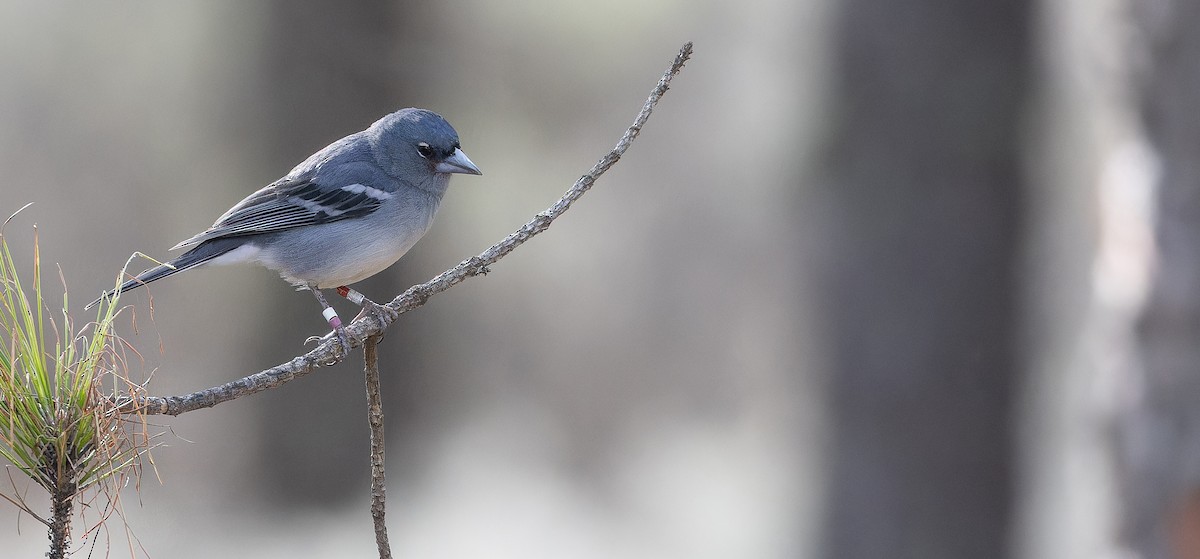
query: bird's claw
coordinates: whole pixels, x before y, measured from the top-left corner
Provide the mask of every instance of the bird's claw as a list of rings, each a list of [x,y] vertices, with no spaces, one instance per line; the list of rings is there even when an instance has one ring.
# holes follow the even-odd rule
[[[322,342],[332,334],[337,338],[341,355],[348,355],[352,349],[351,343],[343,328],[340,327],[323,336],[311,336],[306,339],[304,343],[306,345],[312,343],[318,344]]]
[[[361,305],[361,310],[354,320],[357,320],[370,313],[384,326],[396,321],[401,313],[385,305],[378,304],[368,299],[364,299]]]
[[[339,327],[334,330],[339,341],[343,355],[347,355],[352,351],[352,347],[343,327]]]

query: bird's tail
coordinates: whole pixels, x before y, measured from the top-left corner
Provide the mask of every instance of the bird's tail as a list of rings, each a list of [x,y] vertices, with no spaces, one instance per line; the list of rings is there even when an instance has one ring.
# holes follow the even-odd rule
[[[120,294],[145,284],[204,264],[242,245],[245,240],[241,238],[219,238],[205,242],[172,260],[164,264],[153,267],[138,274],[133,278],[126,281],[116,289],[107,291],[98,298],[87,305],[83,310],[89,310],[104,300]]]

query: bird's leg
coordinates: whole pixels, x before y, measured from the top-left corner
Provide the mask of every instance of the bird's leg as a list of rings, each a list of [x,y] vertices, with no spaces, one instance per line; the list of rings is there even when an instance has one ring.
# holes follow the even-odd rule
[[[342,323],[335,309],[330,306],[319,289],[314,285],[309,285],[308,288],[314,295],[323,308],[323,315],[336,334],[343,349],[343,354],[349,354],[351,349],[351,345],[345,331]]]
[[[340,286],[336,288],[338,294],[363,308],[354,320],[358,320],[368,312],[370,312],[385,326],[396,320],[399,316],[399,312],[383,305],[378,304],[365,297],[362,293],[346,286]]]

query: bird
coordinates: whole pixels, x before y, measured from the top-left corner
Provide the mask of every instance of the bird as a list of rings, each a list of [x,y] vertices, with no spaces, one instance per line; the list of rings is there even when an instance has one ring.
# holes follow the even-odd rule
[[[461,147],[457,131],[440,115],[427,109],[405,108],[384,116],[364,130],[349,135],[314,153],[278,180],[247,196],[220,216],[211,227],[175,245],[169,250],[188,249],[177,257],[142,272],[86,305],[88,310],[104,300],[148,283],[208,264],[256,263],[275,271],[295,288],[312,292],[346,354],[351,347],[340,319],[320,291],[335,287],[339,293],[384,320],[384,314],[394,321],[397,313],[364,297],[347,286],[379,273],[399,260],[429,229],[453,174],[482,175]]]

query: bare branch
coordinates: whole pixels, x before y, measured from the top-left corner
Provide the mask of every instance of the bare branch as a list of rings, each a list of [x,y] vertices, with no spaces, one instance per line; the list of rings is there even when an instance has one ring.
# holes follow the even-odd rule
[[[476,256],[467,259],[430,280],[410,288],[386,305],[402,313],[421,307],[431,297],[471,277],[488,273],[488,267],[534,236],[544,231],[593,185],[606,171],[616,164],[638,135],[659,101],[668,89],[672,80],[692,54],[692,42],[682,46],[670,67],[662,76],[631,125],[610,152],[605,155],[554,204],[503,240]],[[347,357],[339,351],[339,343],[331,336],[326,336],[316,348],[303,355],[271,368],[222,385],[180,396],[163,397],[149,396],[135,396],[121,403],[121,410],[126,413],[137,411],[148,414],[178,415],[186,412],[209,407],[240,397],[276,387],[311,373],[320,366],[337,364]],[[369,312],[345,328],[353,346],[361,346],[365,339],[382,333],[388,326]]]
[[[385,521],[386,481],[384,465],[384,419],[380,389],[380,376],[378,368],[377,347],[380,335],[371,335],[364,342],[365,380],[368,405],[368,419],[370,428],[371,500],[370,508],[380,559],[392,559]]]

